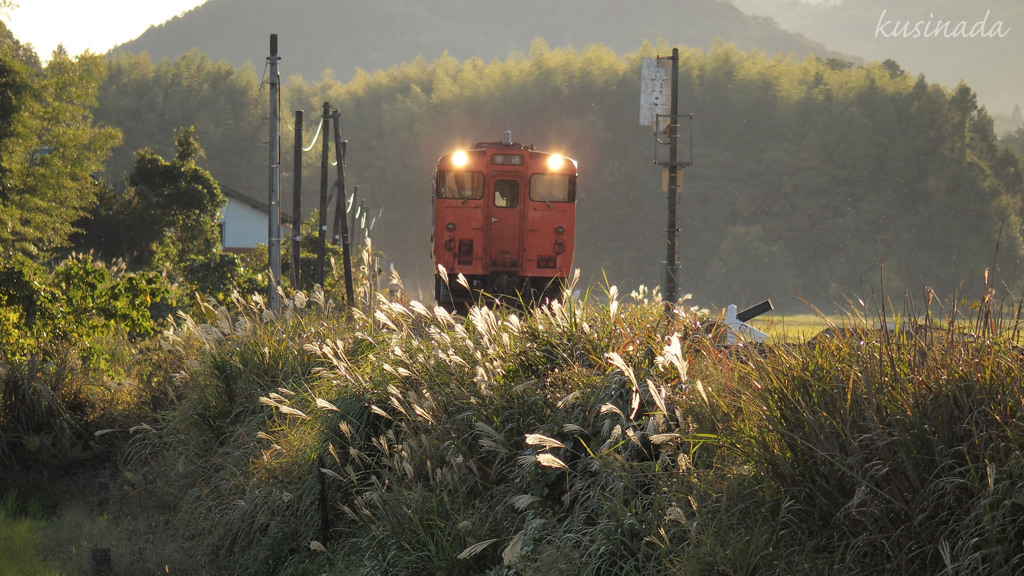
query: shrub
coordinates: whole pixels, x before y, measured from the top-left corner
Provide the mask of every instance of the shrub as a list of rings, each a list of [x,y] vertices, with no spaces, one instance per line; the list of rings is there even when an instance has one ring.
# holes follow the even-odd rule
[[[146,370],[141,361],[155,354],[143,341],[157,332],[161,321],[153,311],[165,306],[169,290],[159,275],[127,272],[121,264],[109,266],[92,260],[88,255],[74,254],[48,272],[30,263],[8,263],[0,271],[6,281],[0,289],[0,430],[0,461],[9,465],[22,459],[75,460],[89,452],[94,431],[115,427],[135,407],[150,405],[154,396],[165,393],[150,380],[138,382],[133,377],[136,370]]]

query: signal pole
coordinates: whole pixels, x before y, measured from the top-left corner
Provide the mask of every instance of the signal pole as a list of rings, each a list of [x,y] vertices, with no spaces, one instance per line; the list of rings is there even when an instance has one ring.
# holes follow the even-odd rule
[[[270,107],[269,152],[268,247],[268,266],[269,270],[268,291],[268,307],[276,313],[280,311],[280,297],[278,291],[281,273],[280,204],[280,153],[278,100],[280,92],[280,80],[277,64],[279,60],[277,34],[270,34],[270,56],[266,59],[269,65]]]
[[[679,81],[679,49],[674,47],[671,57],[643,58],[641,67],[640,124],[654,127],[655,145],[669,145],[669,159],[664,162],[659,160],[660,155],[656,146],[654,163],[665,168],[663,185],[667,194],[666,256],[663,269],[662,288],[666,311],[670,311],[677,298],[677,244],[678,232],[677,207],[679,194],[682,187],[680,169],[692,165],[692,114],[687,115],[690,121],[689,161],[679,161],[680,122],[678,85]],[[659,134],[666,134],[669,140],[665,143],[660,139]]]
[[[666,273],[664,301],[669,304],[674,304],[676,297],[677,280],[676,275],[677,270],[676,261],[678,228],[677,219],[677,205],[679,188],[678,179],[678,131],[679,127],[678,110],[678,76],[679,54],[678,48],[673,48],[672,53],[670,116],[669,127],[668,205],[667,240]]]

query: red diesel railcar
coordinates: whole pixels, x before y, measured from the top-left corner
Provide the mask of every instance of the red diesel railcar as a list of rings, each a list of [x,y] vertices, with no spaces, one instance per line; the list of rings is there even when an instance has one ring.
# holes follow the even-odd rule
[[[478,143],[471,148],[446,154],[438,160],[434,180],[433,203],[433,255],[436,266],[435,297],[439,304],[453,309],[465,306],[482,298],[510,297],[517,302],[531,303],[558,294],[571,270],[574,250],[577,162],[563,155],[535,150],[533,146],[514,143],[507,131],[503,141]],[[456,279],[460,273],[464,276],[468,287]]]

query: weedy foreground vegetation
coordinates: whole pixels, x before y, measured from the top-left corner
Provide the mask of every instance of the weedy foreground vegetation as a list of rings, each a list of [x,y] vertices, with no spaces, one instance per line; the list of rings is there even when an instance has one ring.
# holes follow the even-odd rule
[[[461,317],[404,297],[399,285],[387,293],[364,289],[355,307],[336,307],[322,290],[293,294],[276,315],[257,298],[236,297],[228,307],[200,301],[153,343],[124,359],[118,379],[74,388],[76,365],[1,366],[5,513],[4,549],[36,548],[40,574],[85,574],[89,546],[111,546],[115,573],[240,574],[1018,574],[1024,567],[1024,445],[1022,360],[1013,323],[1002,321],[991,300],[968,312],[930,310],[928,329],[875,330],[869,316],[855,314],[830,337],[783,345],[725,347],[714,314],[684,305],[666,310],[658,295],[642,292],[621,298],[614,287],[530,309],[476,307]],[[96,396],[118,400],[119,411],[97,412]],[[23,402],[46,393],[48,412]],[[68,430],[63,440],[37,427]]]

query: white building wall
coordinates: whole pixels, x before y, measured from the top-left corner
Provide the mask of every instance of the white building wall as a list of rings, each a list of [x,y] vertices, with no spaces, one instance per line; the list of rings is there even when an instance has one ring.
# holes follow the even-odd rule
[[[228,198],[227,204],[224,209],[222,221],[223,228],[222,235],[222,242],[224,250],[245,249],[253,249],[258,244],[268,244],[268,213],[235,198]]]

